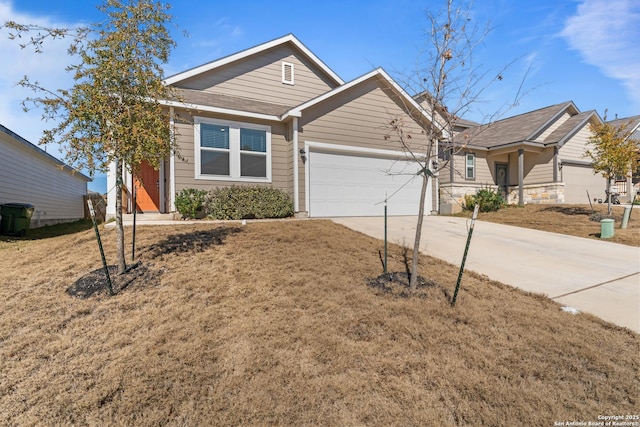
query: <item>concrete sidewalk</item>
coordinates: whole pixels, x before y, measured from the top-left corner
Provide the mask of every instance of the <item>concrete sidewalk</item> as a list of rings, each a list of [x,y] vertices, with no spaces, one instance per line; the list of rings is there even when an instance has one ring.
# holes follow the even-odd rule
[[[640,248],[591,239],[575,237],[535,230],[477,221],[467,259],[465,268],[485,275],[492,279],[531,292],[543,294],[560,303],[597,316],[605,320],[640,333]],[[443,216],[427,216],[423,222],[421,252],[460,266],[468,233],[468,219]],[[390,242],[413,246],[417,217],[393,217],[388,219],[388,237]],[[334,218],[333,221],[365,234],[382,239],[384,235],[384,219],[380,217],[360,217],[356,218]]]

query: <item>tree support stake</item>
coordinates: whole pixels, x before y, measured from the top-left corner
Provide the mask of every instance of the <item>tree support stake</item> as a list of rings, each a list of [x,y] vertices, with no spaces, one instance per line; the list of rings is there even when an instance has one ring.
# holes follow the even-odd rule
[[[465,264],[473,232],[475,223],[479,209],[479,204],[476,204],[474,208],[471,224],[469,230],[463,257],[459,272],[455,289],[451,304],[452,307],[455,306],[456,301],[462,278]]]
[[[106,277],[110,295],[113,297],[114,293],[106,259],[101,241],[101,239],[95,217],[95,213],[92,202],[90,199],[87,202],[94,229],[98,243],[99,248],[104,270]]]

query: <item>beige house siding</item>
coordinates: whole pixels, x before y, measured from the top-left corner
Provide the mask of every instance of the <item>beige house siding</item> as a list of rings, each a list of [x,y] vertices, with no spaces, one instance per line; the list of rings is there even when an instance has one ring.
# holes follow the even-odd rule
[[[553,182],[553,165],[554,147],[548,147],[542,153],[524,152],[524,184],[527,185]],[[517,184],[517,174],[516,177],[516,182],[513,184]]]
[[[585,126],[559,149],[559,156],[561,160],[575,161],[580,162],[590,162],[590,160],[583,155],[588,148],[588,140],[591,135],[591,133],[588,126]]]
[[[87,180],[80,174],[61,169],[62,165],[37,147],[31,147],[3,132],[0,132],[0,204],[11,203],[26,203],[34,205],[31,227],[36,227],[44,225],[77,220],[84,218],[84,205],[83,196],[87,194]]]
[[[476,177],[475,181],[480,184],[493,184],[494,179],[490,162],[487,157],[487,152],[476,152]],[[464,167],[464,157],[461,162]],[[464,172],[464,169],[461,170]]]
[[[565,111],[562,115],[545,130],[540,136],[535,139],[535,141],[542,142],[557,129],[567,120],[572,116],[569,113]]]
[[[293,107],[330,90],[336,86],[297,51],[289,46],[282,45],[243,60],[229,64],[180,82],[175,86],[183,88],[199,90],[247,98]],[[282,83],[282,62],[294,64],[294,85]]]
[[[393,150],[398,151],[402,150],[399,139],[389,124],[391,120],[399,116],[405,117],[407,124],[406,129],[411,130],[416,149],[425,140],[421,136],[421,130],[416,123],[411,127],[412,120],[408,119],[406,114],[380,86],[377,82],[370,80],[342,94],[337,95],[322,103],[304,111],[300,120],[300,129],[299,138],[301,142],[308,141],[331,143],[367,148]]]
[[[466,179],[466,152],[462,151],[453,155],[453,161],[448,163],[440,172],[439,176],[441,184],[446,184],[451,182],[450,177],[451,166],[454,170],[454,183],[480,184],[493,183],[493,177],[492,173],[493,167],[495,161],[493,157],[488,157],[486,152],[474,152],[475,156],[475,179]]]
[[[293,197],[293,190],[291,170],[292,158],[292,149],[287,138],[287,124],[253,121],[249,123],[267,125],[271,127],[271,148],[272,178],[271,183],[255,182],[244,182],[216,180],[204,180],[195,178],[195,154],[194,125],[190,123],[176,123],[176,140],[181,158],[175,158],[175,188],[177,193],[186,188],[195,188],[209,191],[221,187],[226,187],[234,185],[264,185],[283,190]],[[239,119],[234,121],[248,123],[245,119]],[[200,117],[216,118],[216,117],[201,115]]]
[[[395,95],[388,95],[378,82],[371,80],[366,81],[343,94],[339,94],[320,104],[303,111],[300,121],[299,144],[302,149],[306,142],[326,143],[354,147],[395,151],[403,151],[397,135],[389,126],[390,120],[403,115],[407,123],[407,129],[411,129],[414,142],[419,143],[425,141],[421,136],[421,128],[407,117],[403,110],[394,100]],[[307,210],[305,203],[305,193],[304,164],[299,163],[299,202],[301,211]]]

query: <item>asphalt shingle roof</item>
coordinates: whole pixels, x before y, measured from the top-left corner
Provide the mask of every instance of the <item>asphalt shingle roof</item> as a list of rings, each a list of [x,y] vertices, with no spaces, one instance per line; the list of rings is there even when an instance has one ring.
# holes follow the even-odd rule
[[[175,88],[176,93],[180,97],[180,101],[191,104],[214,107],[260,114],[280,116],[295,106],[287,106],[246,98],[238,97],[222,94],[189,89]]]
[[[457,138],[458,142],[463,142],[460,138],[464,138],[466,143],[472,146],[489,148],[527,140],[535,136],[534,134],[541,130],[543,126],[559,113],[573,103],[568,102],[554,105],[498,121],[462,132]]]
[[[549,135],[547,137],[544,141],[545,144],[558,143],[568,135],[575,129],[584,121],[589,119],[594,113],[594,111],[588,111],[577,114],[573,116],[568,119]]]

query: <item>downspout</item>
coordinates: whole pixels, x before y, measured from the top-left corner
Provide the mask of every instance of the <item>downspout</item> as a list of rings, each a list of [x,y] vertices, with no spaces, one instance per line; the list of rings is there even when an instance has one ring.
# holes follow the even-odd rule
[[[518,174],[519,196],[519,200],[518,204],[522,206],[524,203],[524,197],[523,180],[524,158],[524,149],[520,148],[518,151]]]
[[[175,179],[175,150],[172,146],[169,160],[169,164],[170,194],[170,201],[169,212],[175,212],[175,196],[176,192]],[[170,128],[171,138],[175,145],[175,115],[174,108],[170,106]]]
[[[294,212],[297,213],[299,212],[299,162],[298,154],[299,156],[298,123],[298,117],[293,117],[292,127],[293,129],[293,190]]]

